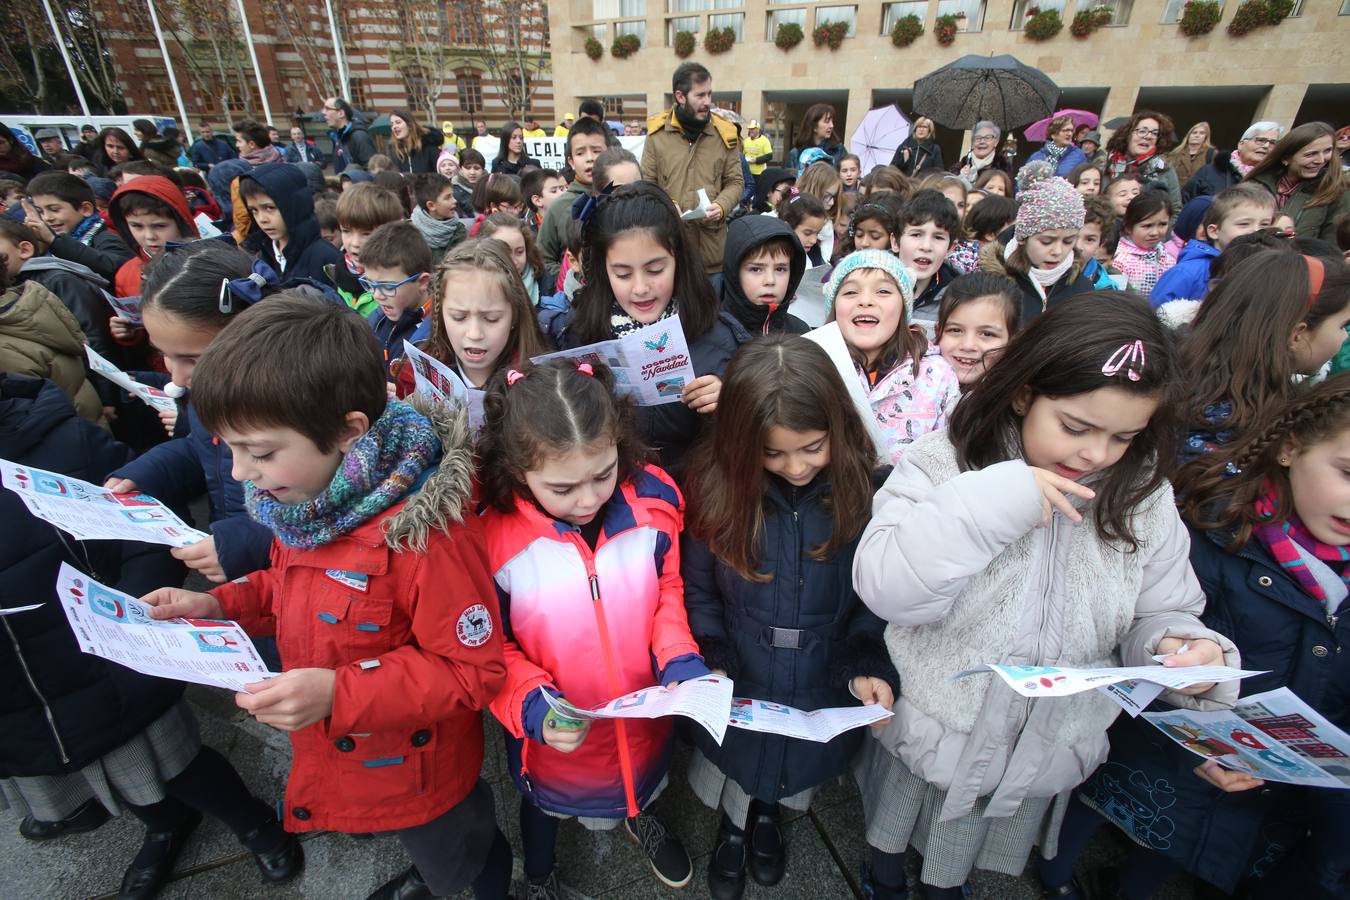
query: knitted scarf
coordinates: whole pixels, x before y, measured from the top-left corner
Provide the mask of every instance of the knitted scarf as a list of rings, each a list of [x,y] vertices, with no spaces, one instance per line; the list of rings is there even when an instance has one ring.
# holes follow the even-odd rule
[[[1327,593],[1302,558],[1300,549],[1325,563],[1339,575],[1346,584],[1350,586],[1350,569],[1345,565],[1350,559],[1350,547],[1325,544],[1313,536],[1294,513],[1284,522],[1272,521],[1276,513],[1278,497],[1269,482],[1255,506],[1257,514],[1267,521],[1255,527],[1252,532],[1279,564],[1303,589],[1307,594],[1325,605],[1329,605]]]
[[[1066,153],[1069,149],[1069,145],[1061,146],[1053,142],[1047,142],[1043,147],[1044,158],[1057,168]]]
[[[616,339],[648,326],[630,317],[614,300],[611,307],[611,329]],[[676,314],[678,302],[676,298],[672,298],[657,321],[665,320]]]
[[[1255,166],[1255,164],[1248,165],[1241,161],[1235,150],[1230,157],[1230,165],[1241,178],[1245,178]]]
[[[241,158],[255,166],[284,161],[278,149],[270,144],[264,147],[260,147],[242,154]]]
[[[103,228],[105,224],[98,213],[93,213],[82,221],[71,232],[70,237],[88,246],[92,240]]]
[[[1278,179],[1275,192],[1278,209],[1283,209],[1298,189],[1301,183],[1297,177],[1286,174]]]
[[[1134,157],[1130,157],[1117,151],[1111,151],[1108,160],[1108,178],[1114,178],[1128,171],[1151,176],[1165,167],[1165,162],[1160,158],[1155,158],[1157,154],[1157,147],[1141,155]]]
[[[434,218],[422,208],[414,208],[411,218],[412,223],[424,237],[432,250],[446,249],[464,239],[466,231],[465,225],[457,218],[442,220]]]
[[[419,478],[437,461],[442,448],[430,421],[403,401],[391,400],[371,429],[348,450],[328,487],[314,499],[296,504],[283,503],[251,482],[244,483],[247,508],[254,519],[271,529],[285,545],[299,549],[313,549],[343,536],[398,503],[413,490]]]

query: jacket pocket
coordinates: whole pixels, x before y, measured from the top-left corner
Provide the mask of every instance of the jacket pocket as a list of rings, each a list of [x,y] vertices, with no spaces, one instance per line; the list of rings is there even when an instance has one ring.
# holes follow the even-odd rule
[[[359,805],[382,804],[421,795],[427,790],[424,763],[427,752],[434,744],[434,728],[343,735],[330,741],[330,758],[341,775],[345,796]]]
[[[321,640],[328,643],[348,659],[378,655],[394,646],[394,638],[390,633],[395,599],[391,596],[370,595],[324,586],[318,595],[315,629]]]

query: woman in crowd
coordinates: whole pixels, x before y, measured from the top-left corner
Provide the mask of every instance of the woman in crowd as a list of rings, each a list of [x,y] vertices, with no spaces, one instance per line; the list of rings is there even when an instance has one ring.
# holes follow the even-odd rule
[[[1055,117],[1046,128],[1046,140],[1042,148],[1031,155],[1028,161],[1045,160],[1055,166],[1055,175],[1065,177],[1077,167],[1087,162],[1087,156],[1073,143],[1074,123],[1072,116],[1065,115]]]
[[[787,168],[796,170],[800,168],[799,159],[803,151],[815,147],[822,149],[829,157],[831,163],[837,168],[840,160],[846,154],[846,149],[835,133],[835,110],[830,104],[819,103],[813,105],[807,109],[797,136],[796,146],[789,152],[786,164]]]
[[[916,172],[933,168],[944,168],[942,152],[936,141],[936,130],[934,122],[927,117],[919,116],[914,121],[911,133],[896,151],[891,164],[907,176],[913,176]]]
[[[1260,184],[1275,196],[1277,211],[1293,219],[1298,237],[1335,241],[1337,219],[1350,211],[1350,194],[1347,190],[1347,181],[1339,161],[1334,159],[1334,130],[1324,122],[1311,122],[1292,129],[1247,176],[1247,180]]]
[[[524,147],[523,129],[518,123],[508,122],[502,129],[499,136],[500,140],[498,152],[492,164],[492,172],[513,175],[519,175],[526,167],[542,168],[539,162],[526,154]]]
[[[1235,150],[1215,154],[1211,162],[1203,166],[1187,181],[1183,181],[1183,199],[1188,201],[1198,196],[1216,195],[1241,180],[1267,156],[1271,149],[1283,135],[1283,127],[1272,121],[1260,121],[1250,126],[1243,134]]]
[[[408,109],[398,109],[389,113],[390,131],[392,139],[388,148],[390,156],[394,159],[399,172],[406,174],[419,174],[437,171],[437,161],[445,137],[434,129],[421,127],[413,114]]]
[[[1185,186],[1199,170],[1213,161],[1216,151],[1211,142],[1211,129],[1209,123],[1201,121],[1192,126],[1184,139],[1167,157],[1168,162],[1176,172],[1179,183]]]
[[[991,170],[1009,171],[1009,164],[1004,156],[999,153],[999,143],[1002,133],[998,125],[990,121],[981,121],[976,123],[971,132],[972,138],[971,150],[960,158],[951,171],[961,176],[974,185],[984,172]]]
[[[1169,117],[1157,112],[1144,110],[1134,113],[1124,126],[1114,132],[1107,145],[1108,159],[1106,176],[1112,179],[1128,172],[1137,174],[1144,186],[1154,185],[1167,191],[1170,209],[1176,212],[1182,208],[1180,188],[1176,171],[1169,165],[1164,154],[1171,148],[1175,140],[1173,123]]]

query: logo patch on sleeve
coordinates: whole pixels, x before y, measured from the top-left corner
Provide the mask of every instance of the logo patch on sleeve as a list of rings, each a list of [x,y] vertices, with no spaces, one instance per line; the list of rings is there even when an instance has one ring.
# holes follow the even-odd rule
[[[456,634],[461,643],[469,647],[477,647],[487,642],[493,633],[493,625],[490,614],[484,605],[476,604],[465,609],[459,618],[456,625]]]

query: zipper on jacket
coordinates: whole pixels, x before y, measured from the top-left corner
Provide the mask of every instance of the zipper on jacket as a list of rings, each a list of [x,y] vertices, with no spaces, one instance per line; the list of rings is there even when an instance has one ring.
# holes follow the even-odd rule
[[[54,715],[45,697],[38,686],[27,663],[21,647],[6,618],[0,617],[0,621],[4,626],[13,646],[21,668],[31,689],[41,704],[54,740],[58,749],[62,763],[68,765],[71,761],[68,755],[55,721]]]

